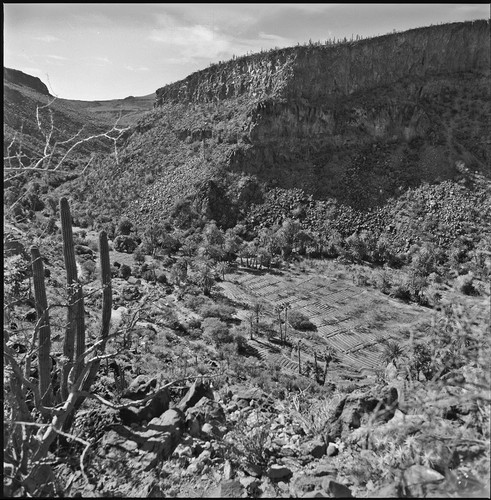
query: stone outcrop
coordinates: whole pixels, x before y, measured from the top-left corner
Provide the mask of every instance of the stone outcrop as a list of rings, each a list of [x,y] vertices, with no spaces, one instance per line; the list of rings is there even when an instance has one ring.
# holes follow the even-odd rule
[[[414,29],[401,33],[391,34],[367,40],[353,41],[332,46],[326,45],[313,45],[289,48],[243,57],[219,64],[192,74],[185,79],[156,90],[156,105],[166,102],[208,102],[235,97],[245,94],[251,98],[263,98],[273,95],[284,98],[314,102],[335,99],[377,86],[390,85],[408,76],[419,79],[444,73],[467,71],[489,71],[489,23],[484,20],[466,23],[458,23]]]

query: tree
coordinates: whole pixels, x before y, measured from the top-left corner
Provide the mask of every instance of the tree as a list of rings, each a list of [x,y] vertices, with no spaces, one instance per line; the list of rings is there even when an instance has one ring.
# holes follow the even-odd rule
[[[382,355],[382,359],[385,364],[393,363],[397,367],[398,360],[404,355],[404,351],[401,346],[397,341],[389,340],[385,346]]]
[[[10,142],[5,148],[4,163],[4,183],[5,187],[14,186],[19,182],[26,184],[36,176],[40,177],[64,180],[68,175],[72,178],[82,176],[93,162],[95,155],[91,154],[89,158],[84,160],[85,165],[79,169],[69,168],[68,163],[73,160],[75,154],[86,144],[99,142],[100,140],[112,142],[114,149],[114,158],[118,164],[118,143],[129,128],[118,128],[119,118],[109,130],[92,134],[87,134],[82,127],[78,132],[67,137],[65,133],[59,131],[64,129],[55,127],[53,105],[57,98],[53,97],[47,104],[37,106],[35,115],[37,135],[41,138],[42,146],[33,153],[26,147],[22,131],[15,132]],[[6,217],[20,217],[33,215],[33,209],[39,208],[38,200],[40,195],[31,189],[30,193],[25,187],[12,192],[7,206]]]

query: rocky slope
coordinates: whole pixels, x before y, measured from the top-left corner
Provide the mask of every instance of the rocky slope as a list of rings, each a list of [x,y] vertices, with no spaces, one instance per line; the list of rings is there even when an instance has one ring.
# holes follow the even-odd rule
[[[122,190],[130,183],[134,188],[134,200],[128,204],[127,215],[142,222],[162,213],[169,214],[177,201],[189,196],[200,210],[226,226],[234,225],[253,204],[260,202],[271,188],[300,188],[316,200],[335,199],[345,206],[364,211],[383,205],[390,199],[426,182],[439,182],[460,175],[459,165],[490,177],[487,127],[489,112],[489,24],[486,20],[427,27],[356,42],[288,48],[245,57],[216,65],[191,75],[186,79],[156,90],[156,109],[140,122],[121,152],[119,165],[113,169],[109,163],[100,168],[112,192]],[[112,197],[109,191],[98,198]]]

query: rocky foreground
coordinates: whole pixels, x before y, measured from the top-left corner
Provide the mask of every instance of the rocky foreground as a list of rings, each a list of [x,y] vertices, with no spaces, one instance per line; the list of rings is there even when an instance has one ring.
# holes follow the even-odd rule
[[[275,400],[259,389],[237,385],[228,385],[216,392],[208,382],[196,381],[190,386],[183,398],[174,403],[168,388],[154,391],[158,380],[139,375],[124,393],[123,408],[108,410],[103,414],[96,409],[88,410],[78,416],[77,427],[92,428],[93,437],[101,432],[100,424],[105,421],[106,428],[96,448],[87,453],[84,473],[64,471],[69,477],[66,495],[81,494],[87,496],[160,497],[335,497],[359,497],[440,496],[451,491],[460,495],[485,493],[480,483],[470,478],[464,480],[433,463],[433,467],[415,464],[391,477],[387,462],[387,477],[379,481],[374,473],[381,456],[374,452],[373,443],[379,443],[405,428],[416,440],[429,423],[423,415],[405,414],[403,383],[399,380],[373,388],[362,387],[350,394],[337,395],[332,404],[316,414],[310,413],[310,420],[290,408],[286,401]],[[459,419],[470,411],[461,407],[443,417],[438,417],[441,431],[449,433],[457,429]],[[455,450],[451,460],[457,462],[473,451],[461,446]]]

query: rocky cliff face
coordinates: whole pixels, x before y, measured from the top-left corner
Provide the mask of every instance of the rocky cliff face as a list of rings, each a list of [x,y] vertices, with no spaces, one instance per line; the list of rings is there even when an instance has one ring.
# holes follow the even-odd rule
[[[224,63],[193,74],[183,80],[157,90],[156,101],[157,105],[167,102],[212,102],[245,94],[253,98],[272,96],[311,102],[323,102],[379,86],[390,85],[404,78],[419,79],[442,74],[470,71],[488,72],[490,63],[489,40],[489,23],[485,20],[466,23],[457,23],[417,29],[361,41],[343,43],[335,46],[319,46],[295,47],[241,58]]]
[[[137,197],[138,211],[148,218],[163,211],[168,212],[181,197],[195,195],[197,205],[218,221],[230,216],[225,225],[233,224],[237,215],[247,210],[246,203],[238,204],[238,182],[250,182],[265,193],[272,188],[300,188],[317,199],[335,198],[339,202],[361,211],[382,205],[389,199],[424,182],[436,182],[452,178],[458,174],[457,163],[489,175],[489,149],[486,139],[488,134],[490,49],[489,44],[489,22],[483,20],[421,28],[371,39],[328,46],[314,45],[284,49],[240,58],[208,68],[156,91],[155,111],[136,130],[121,158],[121,168],[135,177],[137,168],[143,179],[150,171],[155,178]],[[214,196],[216,189],[202,189],[195,186],[210,186],[209,180],[218,181],[220,196]],[[213,205],[228,210],[212,210]]]

